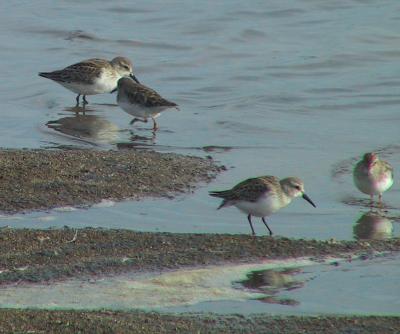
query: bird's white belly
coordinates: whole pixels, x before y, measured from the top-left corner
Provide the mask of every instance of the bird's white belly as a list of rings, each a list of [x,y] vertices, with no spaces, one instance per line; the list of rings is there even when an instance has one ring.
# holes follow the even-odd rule
[[[354,180],[357,187],[360,191],[366,194],[373,195],[377,195],[382,193],[389,189],[393,184],[393,180],[391,176],[389,175],[388,175],[378,180],[375,180],[367,176],[361,177],[355,177]]]
[[[109,93],[117,87],[117,82],[119,78],[110,77],[110,76],[102,75],[100,78],[96,78],[92,84],[89,84],[74,82],[67,83],[63,82],[58,82],[66,88],[77,94],[86,95],[93,95],[105,93]]]
[[[383,178],[377,182],[375,186],[378,193],[382,193],[389,189],[393,184],[393,178],[392,178],[388,176],[388,177]]]
[[[279,210],[282,206],[278,198],[274,196],[261,197],[257,202],[238,201],[235,205],[238,209],[247,214],[250,214],[257,217],[263,217],[268,216],[275,212]]]
[[[148,117],[157,118],[160,114],[160,113],[164,108],[155,107],[151,108],[152,107],[146,107],[139,104],[135,104],[123,101],[119,101],[118,103],[121,108],[126,112],[131,115],[138,118],[145,119],[150,118]]]

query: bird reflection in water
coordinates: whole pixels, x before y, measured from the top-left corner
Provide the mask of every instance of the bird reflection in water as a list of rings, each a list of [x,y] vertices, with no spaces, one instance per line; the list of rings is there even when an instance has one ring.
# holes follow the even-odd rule
[[[353,228],[354,237],[359,240],[364,239],[374,239],[379,240],[391,238],[393,233],[393,228],[392,221],[386,217],[382,214],[376,211],[370,211],[365,213],[358,219]]]
[[[277,270],[269,269],[267,270],[253,271],[247,274],[247,279],[239,282],[242,286],[253,291],[266,294],[267,296],[256,299],[258,300],[267,303],[286,305],[299,305],[298,301],[291,299],[284,299],[276,297],[276,294],[283,290],[288,291],[299,288],[304,287],[304,282],[293,279],[295,275],[303,271],[299,268],[291,268],[293,269]]]
[[[151,135],[146,136],[140,135],[135,134],[133,130],[129,130],[130,137],[128,142],[120,142],[116,144],[117,148],[120,149],[137,149],[135,148],[145,149],[149,148],[154,149],[154,145],[156,144],[156,135],[155,131],[151,132]]]
[[[87,106],[74,106],[63,109],[66,111],[74,113],[73,115],[60,118],[60,119],[47,122],[46,126],[51,129],[78,140],[93,144],[112,144],[117,146],[117,148],[146,148],[154,145],[156,136],[155,133],[147,136],[136,135],[131,129],[121,129],[115,124],[101,116],[94,115],[92,114],[88,115],[87,112],[94,112],[96,110]]]
[[[78,112],[80,111],[71,109],[84,109],[80,107],[75,107],[73,108],[69,108],[69,111],[74,111],[76,115],[64,117],[53,121],[46,122],[47,127],[56,131],[72,137],[84,140],[94,141],[100,143],[115,143],[119,138],[119,128],[113,123],[101,117],[94,115],[87,115],[83,112]],[[84,110],[88,112],[88,109]]]
[[[85,115],[86,110],[87,111],[89,112],[96,111],[90,107],[88,107],[85,105],[82,106],[76,105],[75,106],[69,107],[64,108],[64,110],[70,112],[74,112],[76,115],[81,114]]]

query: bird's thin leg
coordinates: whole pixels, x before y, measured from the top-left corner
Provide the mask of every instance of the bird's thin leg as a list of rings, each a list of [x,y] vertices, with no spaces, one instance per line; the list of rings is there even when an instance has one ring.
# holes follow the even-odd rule
[[[252,224],[251,218],[251,214],[249,214],[247,218],[250,225],[252,231],[252,235],[255,236],[255,232]]]
[[[380,209],[382,209],[383,208],[382,195],[380,192],[378,199],[378,201]]]
[[[135,118],[131,120],[129,124],[132,125],[136,122],[141,120],[138,120],[140,119]]]
[[[153,130],[154,132],[158,130],[158,126],[154,118],[152,118],[153,122]]]
[[[80,94],[78,94],[76,98],[76,106],[79,106],[79,102]]]
[[[147,123],[147,119],[141,120],[143,119],[135,118],[132,120],[131,120],[129,124],[131,125],[135,123],[136,122],[141,121],[139,122]]]
[[[372,193],[370,196],[370,206],[372,209],[374,201],[373,200],[374,195]]]
[[[86,99],[86,95],[83,95],[83,98],[84,104],[88,104],[88,101]]]
[[[262,220],[264,224],[267,228],[269,231],[270,236],[272,236],[273,232],[272,231],[269,227],[267,223],[268,222],[266,222],[264,217],[262,217]]]

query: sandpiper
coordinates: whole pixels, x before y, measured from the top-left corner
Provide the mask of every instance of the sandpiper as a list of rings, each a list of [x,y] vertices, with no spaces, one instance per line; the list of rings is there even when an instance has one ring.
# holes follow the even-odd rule
[[[353,171],[353,179],[356,186],[363,193],[370,195],[372,204],[374,195],[378,195],[380,205],[382,202],[382,193],[389,189],[393,184],[393,167],[387,162],[379,159],[376,153],[365,153],[362,159],[356,165]]]
[[[302,180],[296,177],[288,177],[280,180],[274,176],[262,176],[260,177],[250,178],[238,184],[231,189],[223,191],[213,191],[209,193],[212,196],[224,199],[218,209],[234,205],[240,210],[248,215],[247,218],[254,236],[255,234],[251,219],[252,216],[260,217],[272,236],[272,231],[266,222],[265,217],[268,216],[286,206],[296,197],[302,196],[306,200],[313,206],[316,207],[312,201],[304,192],[304,184]]]
[[[118,90],[117,101],[119,106],[126,112],[134,117],[130,124],[140,121],[147,123],[149,117],[153,120],[153,131],[157,131],[158,127],[155,118],[159,116],[162,111],[168,108],[174,107],[178,110],[178,105],[175,103],[167,100],[160,96],[156,91],[129,78],[124,77],[118,80]]]
[[[139,82],[133,73],[133,66],[131,61],[124,57],[116,57],[110,61],[103,59],[99,59],[95,58],[86,60],[80,62],[69,66],[61,70],[57,70],[52,72],[40,72],[39,75],[40,76],[50,79],[60,84],[66,88],[77,94],[76,101],[78,106],[80,96],[83,95],[83,103],[87,105],[86,95],[92,95],[112,92],[116,90],[118,80],[122,77],[129,76],[134,80],[139,83]]]

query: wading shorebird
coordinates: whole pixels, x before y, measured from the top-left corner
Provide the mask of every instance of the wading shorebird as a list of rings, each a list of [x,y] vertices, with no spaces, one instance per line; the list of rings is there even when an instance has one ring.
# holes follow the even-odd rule
[[[99,59],[95,58],[86,60],[80,62],[69,66],[61,70],[57,70],[52,72],[40,72],[39,76],[53,80],[71,91],[77,94],[76,101],[77,105],[79,105],[79,99],[82,94],[83,96],[83,103],[87,104],[86,96],[112,92],[116,90],[118,80],[122,77],[130,76],[134,80],[139,83],[139,82],[133,73],[133,67],[132,63],[128,58],[122,57],[116,57],[110,61],[103,59]]]
[[[274,176],[260,176],[262,177],[250,178],[238,184],[231,189],[223,191],[214,191],[210,192],[211,196],[222,198],[223,200],[221,204],[218,208],[219,209],[233,205],[246,214],[252,231],[252,235],[256,235],[251,220],[251,216],[261,217],[264,224],[269,231],[270,236],[273,234],[264,218],[287,206],[295,198],[300,196],[309,202],[312,206],[316,207],[312,201],[304,192],[304,184],[302,180],[296,177],[288,177],[280,180]]]
[[[158,127],[155,118],[158,117],[163,110],[174,107],[179,111],[178,105],[175,103],[167,100],[160,96],[156,91],[133,80],[125,77],[118,80],[118,88],[117,103],[123,110],[134,117],[130,124],[140,121],[146,123],[150,117],[153,122],[153,131],[157,131]]]
[[[356,186],[363,193],[370,195],[372,205],[374,195],[379,195],[379,203],[382,204],[382,193],[389,189],[393,184],[393,167],[387,162],[379,159],[376,153],[365,153],[362,159],[356,165],[353,171],[353,179]]]

